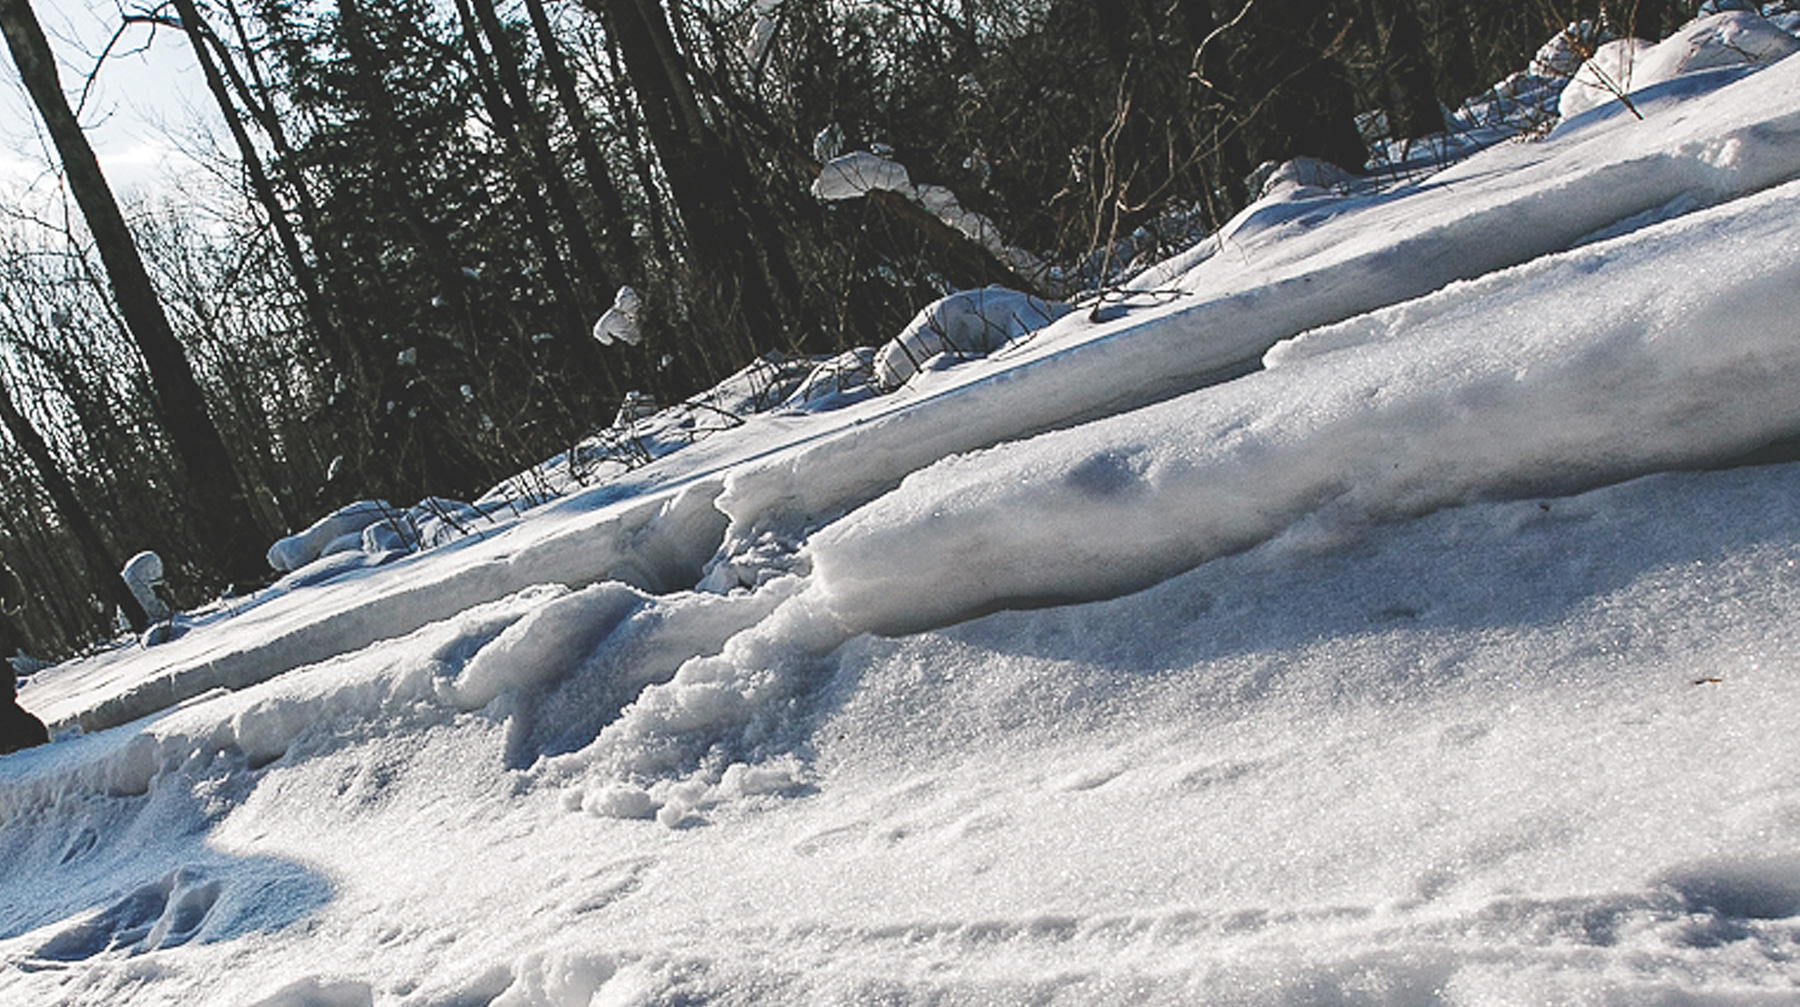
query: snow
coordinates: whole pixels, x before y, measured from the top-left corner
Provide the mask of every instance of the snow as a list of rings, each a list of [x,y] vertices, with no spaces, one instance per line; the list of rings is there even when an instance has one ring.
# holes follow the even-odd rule
[[[168,619],[172,614],[167,604],[157,595],[155,588],[162,583],[164,576],[164,567],[161,557],[154,552],[145,550],[136,554],[124,564],[120,572],[121,578],[148,618],[157,621]]]
[[[990,287],[949,294],[921,310],[902,332],[878,351],[873,360],[878,389],[892,391],[943,354],[960,360],[992,353],[1017,340],[1022,339],[1073,310],[1069,304],[1046,301],[1028,294],[997,287]]]
[[[914,185],[905,166],[889,157],[869,151],[858,151],[832,158],[825,163],[812,187],[814,197],[827,202],[857,199],[873,192],[892,191],[913,200],[943,223],[987,250],[1013,270],[1051,289],[1061,284],[1061,277],[1031,252],[1006,245],[994,221],[984,215],[964,209],[952,190],[936,185]],[[826,145],[827,136],[823,132],[815,141],[816,146]]]
[[[1607,102],[1628,99],[1632,92],[1702,70],[1745,68],[1773,62],[1800,50],[1800,41],[1753,11],[1732,10],[1697,19],[1655,46],[1641,39],[1620,39],[1605,43],[1587,60],[1562,92],[1559,109],[1564,121]]]
[[[857,151],[836,157],[824,164],[812,190],[815,197],[827,201],[836,201],[861,197],[873,191],[911,191],[911,182],[907,170],[898,162],[867,151]]]
[[[628,286],[621,286],[616,293],[613,303],[596,322],[592,332],[593,337],[603,345],[609,345],[616,341],[631,345],[639,345],[643,338],[638,322],[641,300],[635,290]]]
[[[380,500],[364,500],[345,505],[318,520],[302,531],[278,540],[268,549],[267,560],[273,570],[286,573],[297,570],[323,556],[361,547],[367,529],[390,518],[396,513],[390,505]]]
[[[1795,440],[1800,431],[1800,62],[1789,59],[1632,82],[1639,120],[1614,101],[1411,182],[1360,181],[1293,164],[1219,234],[1132,280],[966,353],[914,354],[929,365],[884,383],[874,348],[819,361],[759,360],[706,396],[624,422],[472,503],[422,501],[403,541],[326,552],[351,532],[319,530],[275,587],[177,617],[184,633],[35,672],[19,695],[59,736],[0,762],[0,999],[31,1004],[548,1007],[675,1003],[1418,1005],[1793,1003],[1800,980],[1800,724]],[[989,302],[1032,303],[995,289],[957,295],[986,331]]]

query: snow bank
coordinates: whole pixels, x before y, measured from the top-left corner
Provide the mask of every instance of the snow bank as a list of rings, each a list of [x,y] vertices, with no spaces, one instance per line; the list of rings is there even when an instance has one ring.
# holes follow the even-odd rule
[[[1663,41],[1654,45],[1637,39],[1620,39],[1602,45],[1591,60],[1585,61],[1562,92],[1558,112],[1565,119],[1683,75],[1708,70],[1740,67],[1751,68],[1772,63],[1800,50],[1800,40],[1753,11],[1733,10],[1694,20]]]
[[[548,591],[141,725],[0,761],[0,790],[100,754],[118,736],[148,737],[143,788],[132,796],[83,793],[5,821],[0,941],[6,996],[31,1004],[359,1005],[856,1002],[1288,1007],[1340,1002],[1498,1007],[1518,1002],[1785,1002],[1795,979],[1795,862],[1791,659],[1797,650],[1792,510],[1800,469],[1789,467],[1647,479],[1580,497],[1476,505],[1373,531],[1360,548],[1304,558],[1275,546],[1208,565],[1142,594],[1097,604],[1008,614],[906,639],[860,637],[807,663],[760,710],[769,756],[752,764],[742,741],[683,749],[707,769],[689,780],[605,778],[599,749],[513,771],[495,755],[511,724],[568,713],[645,650],[657,663],[749,597],[651,599],[566,674],[469,712],[433,697],[536,614],[579,594]],[[782,668],[773,624],[728,651],[747,668]],[[233,732],[261,717],[269,729],[253,769]],[[578,619],[556,619],[533,632],[581,632]]]
[[[206,627],[158,647],[156,671],[130,671],[131,661],[108,659],[36,681],[26,704],[55,726],[79,721],[90,730],[138,717],[218,687],[233,688],[415,629],[446,608],[496,599],[535,583],[582,586],[610,578],[653,592],[692,587],[710,570],[723,570],[721,585],[755,583],[763,571],[798,570],[805,564],[758,557],[767,542],[799,543],[810,530],[868,502],[939,459],[1177,395],[1242,375],[1278,340],[1556,250],[1769,186],[1800,173],[1800,149],[1786,139],[1800,126],[1791,95],[1800,89],[1800,61],[1786,60],[1699,96],[1673,89],[1640,104],[1648,119],[1583,115],[1544,142],[1495,148],[1417,184],[1346,195],[1314,187],[1259,202],[1233,223],[1228,235],[1141,277],[1118,298],[1057,320],[1005,355],[915,376],[900,393],[826,412],[765,415],[746,425],[735,402],[719,401],[731,438],[696,436],[707,410],[659,413],[647,443],[683,447],[672,457],[634,455],[618,475],[456,548],[456,562],[422,564],[400,557],[377,569],[364,561],[325,582],[236,606],[230,642]],[[744,402],[779,403],[805,380],[807,370],[757,365],[740,388]]]
[[[1800,431],[1799,183],[1747,195],[1795,174],[1795,73],[1787,61],[1731,86],[1713,70],[1643,93],[1646,122],[1598,111],[1418,185],[1385,192],[1291,175],[1208,249],[994,357],[920,372],[888,397],[868,392],[872,355],[757,364],[709,400],[733,416],[703,438],[700,406],[636,420],[648,450],[616,475],[479,536],[407,558],[333,556],[178,640],[53,669],[24,694],[141,719],[0,759],[0,996],[6,1003],[366,1007],[853,1003],[1300,1007],[1329,1003],[1503,1007],[1521,1002],[1788,1004],[1800,979],[1799,785],[1797,465],[1653,475],[1575,496],[1551,495],[1655,468],[1703,466]],[[1131,591],[1106,601],[971,614]]]
[[[788,535],[796,525],[815,525],[873,499],[908,474],[941,458],[1165,398],[1241,375],[1279,340],[1580,243],[1608,229],[1639,227],[1670,212],[1717,203],[1800,175],[1800,148],[1786,139],[1800,124],[1788,95],[1800,87],[1800,61],[1786,61],[1703,96],[1672,94],[1646,107],[1650,123],[1613,119],[1584,123],[1544,142],[1497,147],[1417,184],[1346,196],[1315,187],[1285,188],[1241,212],[1215,239],[1134,279],[1124,300],[1055,321],[1002,361],[981,361],[915,379],[879,413],[856,415],[852,427],[826,430],[763,462],[730,471],[716,505],[733,521],[726,542],[755,543],[766,532]]]
[[[782,404],[781,409],[791,411],[828,411],[841,408],[864,400],[877,391],[871,379],[874,371],[875,351],[867,348],[856,348],[818,362]]]
[[[739,612],[754,611],[757,619],[720,638],[720,647],[669,667],[673,673],[650,680],[580,751],[546,764],[552,779],[566,780],[565,803],[605,817],[654,818],[669,828],[691,824],[699,813],[724,800],[791,792],[805,787],[805,768],[790,755],[796,741],[794,707],[818,687],[829,666],[826,657],[846,639],[844,627],[800,593],[801,580],[787,579],[734,602]]]
[[[1631,242],[1604,243],[1504,272],[1304,336],[1269,353],[1270,371],[1112,420],[946,461],[908,478],[899,489],[813,537],[815,583],[836,615],[855,629],[900,633],[1000,608],[1116,595],[1301,525],[1303,536],[1334,536],[1364,525],[1477,498],[1568,491],[1664,468],[1714,463],[1800,432],[1800,408],[1789,393],[1800,378],[1800,248],[1783,237],[1800,206],[1800,186],[1791,185],[1637,234]]]
[[[725,518],[711,506],[720,485],[715,481],[684,485],[585,514],[580,512],[524,529],[514,523],[488,539],[465,539],[456,563],[416,565],[420,554],[378,567],[358,565],[326,583],[303,590],[286,590],[236,613],[215,616],[230,619],[229,633],[195,632],[161,646],[156,672],[117,687],[72,675],[56,685],[67,699],[35,698],[33,707],[55,729],[74,723],[89,732],[123,724],[219,688],[240,689],[296,668],[411,633],[445,613],[477,606],[538,585],[585,585],[608,579],[654,591],[674,590],[697,582],[724,532]],[[102,661],[93,674],[104,676],[108,666]]]
[[[1557,111],[1560,118],[1569,119],[1592,108],[1625,98],[1634,90],[1657,82],[1638,72],[1640,61],[1654,48],[1653,44],[1637,38],[1612,40],[1600,46],[1593,57],[1583,62],[1578,70],[1565,86],[1559,99]]]

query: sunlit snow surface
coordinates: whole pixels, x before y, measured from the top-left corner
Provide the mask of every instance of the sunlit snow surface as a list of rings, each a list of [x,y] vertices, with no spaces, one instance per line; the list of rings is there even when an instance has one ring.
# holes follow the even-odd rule
[[[1800,60],[1757,72],[1677,78],[1636,97],[1645,120],[1605,107],[1411,185],[1359,193],[1279,184],[1213,241],[1135,281],[1139,296],[1090,305],[987,359],[926,367],[897,393],[769,412],[453,544],[414,555],[342,553],[296,571],[276,589],[188,621],[182,637],[40,672],[20,700],[64,729],[59,741],[0,761],[0,1003],[266,1007],[696,1004],[1780,1005],[1800,1001],[1799,465],[1721,467],[1800,433]]]

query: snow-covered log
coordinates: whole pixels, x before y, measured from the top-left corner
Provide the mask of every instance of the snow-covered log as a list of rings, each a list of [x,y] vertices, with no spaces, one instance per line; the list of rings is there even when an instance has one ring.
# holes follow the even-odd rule
[[[156,593],[155,588],[164,581],[164,565],[160,556],[152,551],[142,551],[133,556],[120,571],[120,576],[149,619],[153,621],[167,620],[171,614],[169,607]]]
[[[1072,311],[1073,306],[998,287],[990,287],[948,295],[923,309],[898,336],[876,352],[874,366],[879,389],[893,391],[921,369],[929,359],[945,353],[969,357],[984,356]]]
[[[363,530],[393,511],[390,505],[380,500],[362,500],[342,507],[320,519],[306,529],[277,541],[268,549],[267,560],[271,568],[280,572],[291,572],[324,555],[359,547]]]

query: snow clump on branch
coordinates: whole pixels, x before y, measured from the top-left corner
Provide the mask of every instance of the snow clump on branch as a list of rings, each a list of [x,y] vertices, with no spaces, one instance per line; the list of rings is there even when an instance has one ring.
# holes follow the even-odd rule
[[[638,324],[639,311],[641,302],[638,294],[630,286],[621,286],[616,294],[614,303],[595,324],[592,334],[595,339],[603,345],[611,345],[615,340],[634,346],[641,344],[644,338]]]

